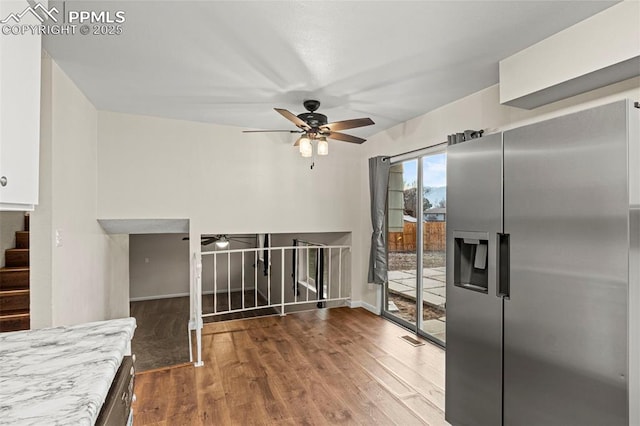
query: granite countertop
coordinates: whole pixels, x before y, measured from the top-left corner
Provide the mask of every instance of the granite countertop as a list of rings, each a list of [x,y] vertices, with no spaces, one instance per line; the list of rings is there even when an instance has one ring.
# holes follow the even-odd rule
[[[0,334],[0,424],[23,425],[90,425],[94,424],[124,355],[128,353],[136,324],[133,317],[71,326],[14,332]]]

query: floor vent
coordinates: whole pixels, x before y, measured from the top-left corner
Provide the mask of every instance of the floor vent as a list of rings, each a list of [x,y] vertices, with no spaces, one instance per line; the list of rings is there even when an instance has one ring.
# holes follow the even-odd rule
[[[424,342],[423,342],[412,337],[408,335],[404,335],[406,336],[401,336],[400,338],[406,341],[413,346],[416,347],[424,345]]]

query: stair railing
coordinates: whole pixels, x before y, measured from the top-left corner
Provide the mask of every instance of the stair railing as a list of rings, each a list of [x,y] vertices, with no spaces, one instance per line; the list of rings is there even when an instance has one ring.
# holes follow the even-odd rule
[[[201,332],[206,318],[252,311],[256,314],[285,316],[288,310],[342,306],[350,299],[350,285],[345,285],[346,277],[350,276],[350,245],[306,245],[300,246],[254,248],[207,251],[194,256],[194,278],[192,284],[192,318],[189,322],[190,361],[194,363],[192,351],[191,332],[195,330],[197,359],[194,365],[203,366]],[[203,281],[206,281],[207,292],[203,292]],[[203,312],[203,300],[207,306]]]

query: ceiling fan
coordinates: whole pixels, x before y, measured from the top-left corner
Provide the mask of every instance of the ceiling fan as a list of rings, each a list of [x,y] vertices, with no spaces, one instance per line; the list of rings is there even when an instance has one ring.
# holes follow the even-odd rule
[[[301,130],[252,130],[244,131],[244,133],[265,132],[276,132],[303,133],[293,145],[300,147],[300,152],[303,157],[311,157],[313,152],[312,141],[317,141],[317,145],[318,155],[328,155],[328,147],[327,138],[352,143],[360,144],[366,141],[365,139],[339,132],[337,131],[367,126],[375,124],[370,118],[360,118],[328,123],[326,115],[315,112],[320,107],[320,102],[316,100],[305,100],[303,104],[307,112],[296,115],[285,109],[274,108],[277,112],[297,126]]]
[[[206,246],[215,243],[217,248],[225,248],[229,246],[230,241],[238,242],[250,245],[250,243],[241,239],[250,239],[255,241],[255,237],[230,237],[227,235],[222,234],[220,235],[201,235],[201,245]],[[189,237],[185,237],[181,240],[185,241],[189,240]]]

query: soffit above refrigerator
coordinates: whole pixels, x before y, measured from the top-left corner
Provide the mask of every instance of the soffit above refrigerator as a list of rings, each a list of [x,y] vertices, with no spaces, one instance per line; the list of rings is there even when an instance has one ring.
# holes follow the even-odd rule
[[[623,1],[505,59],[499,62],[500,86],[500,103],[527,109],[531,109],[640,75],[640,1]]]

